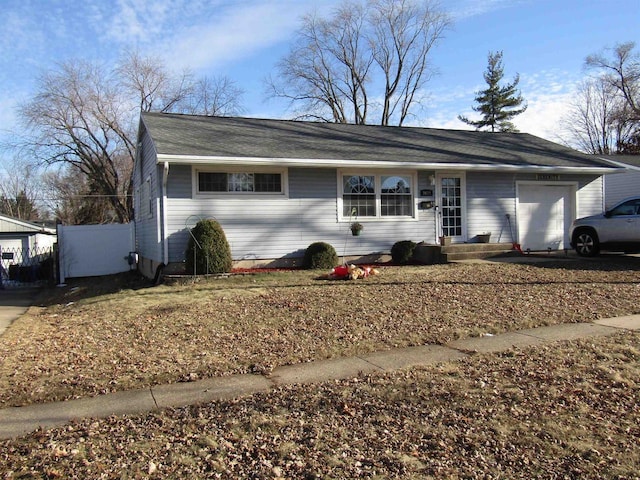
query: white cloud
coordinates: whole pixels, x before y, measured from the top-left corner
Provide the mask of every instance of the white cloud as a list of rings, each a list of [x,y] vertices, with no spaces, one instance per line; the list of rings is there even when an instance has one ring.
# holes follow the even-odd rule
[[[195,2],[184,2],[180,0],[157,0],[153,2],[137,0],[117,0],[116,3],[92,4],[92,16],[93,28],[98,32],[108,41],[114,41],[121,44],[135,44],[146,43],[152,41],[159,36],[171,18],[182,17]]]
[[[258,1],[240,3],[232,8],[221,9],[217,15],[187,28],[172,32],[164,41],[162,48],[166,55],[168,64],[175,67],[189,67],[196,70],[242,59],[261,50],[287,39],[298,26],[300,16],[309,11],[309,3],[303,2],[279,1],[280,2]]]
[[[517,4],[526,2],[528,0],[455,0],[453,1],[449,0],[445,5],[454,19],[459,20],[488,13],[497,10],[504,8],[516,6]]]
[[[531,75],[522,75],[520,85],[522,94],[528,104],[527,110],[522,114],[514,118],[514,122],[519,130],[554,141],[558,141],[560,134],[560,126],[562,118],[565,114],[575,94],[575,88],[580,78],[565,71],[550,70],[552,71],[541,71]]]
[[[572,97],[572,93],[551,93],[547,94],[540,94],[533,100],[528,102],[528,109],[522,114],[514,119],[514,123],[521,132],[529,133],[553,141],[558,141],[560,134],[560,126],[562,118],[565,114]]]
[[[151,51],[164,57],[169,66],[178,69],[188,68],[198,70],[241,58],[286,39],[297,27],[300,16],[318,6],[311,0],[158,0],[151,2],[144,0],[119,0],[114,4],[99,4],[92,7],[92,27],[107,42],[115,42],[122,46],[139,48],[144,51]],[[319,8],[323,10],[335,5],[339,0],[324,1]]]

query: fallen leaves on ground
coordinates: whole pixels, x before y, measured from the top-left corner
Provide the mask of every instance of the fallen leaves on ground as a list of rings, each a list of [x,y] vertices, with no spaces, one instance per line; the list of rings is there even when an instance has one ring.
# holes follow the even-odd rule
[[[108,281],[89,279],[49,293],[57,300],[33,309],[10,327],[0,339],[0,406],[23,405],[35,402],[61,400],[206,377],[253,372],[269,373],[276,366],[415,345],[446,343],[454,339],[558,323],[577,322],[640,312],[640,267],[632,256],[606,262],[568,260],[536,265],[490,263],[437,265],[418,267],[382,267],[380,275],[353,282],[320,279],[318,272],[300,271],[238,276],[183,285],[125,289],[109,292]]]
[[[40,431],[16,440],[0,442],[0,470],[6,478],[254,478],[258,479],[367,478],[449,478],[484,479],[523,478],[639,479],[640,459],[640,333],[625,332],[610,336],[511,350],[498,354],[476,355],[461,361],[313,385],[287,387],[241,399],[167,410],[140,416],[112,417],[101,421],[88,419],[46,432]]]

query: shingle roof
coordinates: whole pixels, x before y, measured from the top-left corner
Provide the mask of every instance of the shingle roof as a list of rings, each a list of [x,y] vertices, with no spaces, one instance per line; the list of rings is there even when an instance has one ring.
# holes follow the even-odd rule
[[[392,127],[227,117],[216,117],[152,113],[142,113],[142,120],[153,140],[158,156],[177,156],[238,158],[303,159],[311,165],[320,160],[368,162],[375,166],[376,162],[397,162],[416,164],[472,165],[487,167],[506,167],[605,169],[613,166],[604,161],[532,135],[523,133],[500,133],[409,127]]]
[[[605,155],[607,156],[602,156],[602,158],[634,167],[640,168],[640,155]]]

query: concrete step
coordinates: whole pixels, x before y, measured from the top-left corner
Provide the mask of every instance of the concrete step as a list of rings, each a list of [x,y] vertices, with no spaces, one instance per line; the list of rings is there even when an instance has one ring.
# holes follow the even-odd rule
[[[512,250],[507,250],[476,251],[458,252],[454,252],[442,254],[445,262],[464,260],[479,259],[484,259],[508,254],[512,252]]]
[[[414,259],[421,263],[427,264],[444,263],[451,261],[489,258],[495,256],[508,254],[513,252],[512,244],[508,243],[461,243],[444,246],[429,244],[418,244],[414,253]]]
[[[508,251],[512,249],[512,243],[457,243],[441,247],[441,253],[445,254],[454,253],[479,252],[504,251]]]

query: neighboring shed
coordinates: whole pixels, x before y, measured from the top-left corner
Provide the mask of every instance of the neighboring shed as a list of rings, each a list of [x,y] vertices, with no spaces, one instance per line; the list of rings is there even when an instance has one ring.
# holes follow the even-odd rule
[[[56,230],[42,225],[17,219],[0,214],[0,285],[29,283],[34,281],[43,279],[40,270],[42,262],[46,259],[51,264],[53,246],[56,242]],[[48,277],[53,270],[48,264],[46,276]]]
[[[31,249],[50,248],[56,243],[56,229],[42,225],[13,218],[5,215],[0,215],[0,247],[4,251],[11,249]]]
[[[640,196],[640,155],[610,155],[603,158],[611,162],[612,165],[624,168],[620,173],[611,174],[604,177],[605,199],[605,207],[610,208],[623,199],[634,196]]]
[[[224,227],[235,261],[251,260],[261,265],[275,264],[273,260],[297,262],[308,245],[318,240],[333,244],[339,255],[358,256],[385,253],[400,239],[436,243],[441,236],[450,236],[454,243],[476,242],[484,232],[491,232],[491,241],[511,244],[515,241],[532,250],[569,248],[568,231],[572,219],[601,211],[603,204],[602,175],[618,170],[615,166],[596,158],[528,134],[463,131],[406,127],[391,127],[149,113],[143,113],[140,122],[134,178],[136,246],[141,261],[140,270],[151,276],[158,266],[182,264],[189,235],[188,230],[198,218],[215,218]],[[349,225],[356,220],[365,226],[360,237],[348,237]]]

